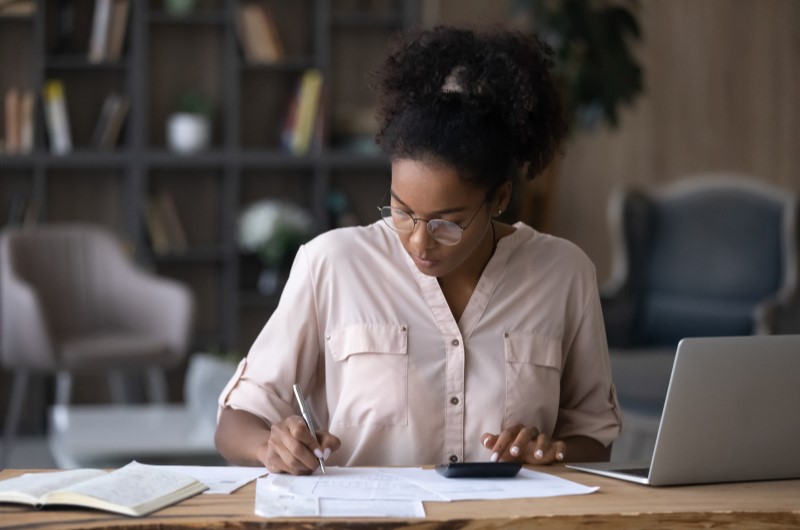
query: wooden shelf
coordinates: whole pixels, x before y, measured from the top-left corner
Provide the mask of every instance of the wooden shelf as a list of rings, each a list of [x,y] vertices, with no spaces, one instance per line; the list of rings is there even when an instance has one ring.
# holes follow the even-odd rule
[[[37,13],[29,17],[0,17],[0,56],[12,59],[0,67],[0,90],[23,86],[36,92],[35,147],[31,155],[0,155],[0,224],[9,218],[9,204],[15,199],[32,200],[40,219],[73,220],[106,224],[131,243],[138,260],[155,271],[178,279],[192,288],[197,304],[197,329],[192,343],[216,348],[246,351],[278,301],[279,295],[267,297],[241,288],[244,276],[253,273],[238,249],[236,227],[240,210],[256,200],[271,198],[291,201],[309,210],[321,231],[331,227],[327,198],[333,193],[346,196],[354,213],[365,212],[363,222],[370,222],[376,182],[382,187],[391,165],[385,156],[331,148],[326,138],[308,154],[296,156],[279,148],[289,103],[305,70],[315,68],[322,72],[325,88],[325,137],[338,138],[331,109],[364,107],[367,76],[378,64],[380,39],[409,24],[418,0],[365,4],[361,11],[333,12],[330,0],[252,1],[270,7],[287,56],[277,63],[263,64],[245,60],[235,18],[240,0],[201,1],[197,11],[181,17],[167,13],[156,0],[130,0],[125,43],[119,62],[90,64],[87,53],[54,53],[60,0],[39,0]],[[211,148],[184,156],[168,150],[165,125],[180,92],[198,91],[212,103]],[[186,251],[158,255],[151,246],[150,227],[142,214],[157,194],[169,194],[190,244]],[[51,154],[40,93],[43,82],[49,78],[64,79],[73,150],[65,155]],[[126,96],[130,106],[115,150],[97,150],[90,147],[106,96],[113,92]],[[95,3],[74,0],[74,30],[67,49],[88,51]],[[348,43],[346,66],[334,61],[342,42]]]
[[[130,63],[125,59],[113,62],[91,63],[85,54],[77,54],[73,55],[49,55],[45,61],[45,68],[49,70],[83,70],[110,71],[125,70],[130,67]]]

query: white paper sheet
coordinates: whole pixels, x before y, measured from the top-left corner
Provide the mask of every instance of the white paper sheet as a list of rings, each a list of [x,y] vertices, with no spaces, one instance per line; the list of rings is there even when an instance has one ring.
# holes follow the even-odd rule
[[[319,499],[312,497],[303,497],[271,488],[264,478],[258,478],[256,485],[255,510],[255,515],[268,518],[281,517],[314,517],[320,515],[319,504]]]
[[[273,488],[270,481],[265,478],[261,478],[257,480],[256,492],[255,515],[271,518],[276,517],[362,517],[425,518],[425,513],[422,501],[406,500],[366,499],[334,499],[310,497],[304,497]]]
[[[389,473],[393,468],[357,468],[327,467],[327,475],[317,474],[306,476],[298,476],[271,474],[265,479],[270,486],[285,492],[305,497],[330,498],[336,499],[359,500],[375,499],[390,500],[442,501],[447,500],[409,481]]]
[[[586,494],[598,491],[598,487],[589,487],[551,475],[523,468],[516,477],[487,479],[469,478],[447,478],[440,475],[432,469],[408,468],[388,468],[383,471],[406,479],[448,500],[500,499],[519,498],[536,498],[571,495]]]
[[[171,470],[189,475],[206,484],[209,489],[203,492],[206,494],[229,494],[250,482],[267,473],[267,470],[263,467],[208,466],[163,465],[158,467]]]

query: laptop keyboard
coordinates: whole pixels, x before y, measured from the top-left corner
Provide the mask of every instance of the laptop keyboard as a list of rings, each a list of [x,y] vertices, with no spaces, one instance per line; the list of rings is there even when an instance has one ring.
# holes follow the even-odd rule
[[[617,469],[614,470],[614,472],[647,478],[650,470],[647,466],[643,468]]]

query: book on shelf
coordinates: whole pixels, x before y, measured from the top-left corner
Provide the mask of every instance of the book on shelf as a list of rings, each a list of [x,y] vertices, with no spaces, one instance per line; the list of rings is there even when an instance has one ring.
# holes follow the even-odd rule
[[[144,218],[151,247],[154,253],[163,255],[169,253],[170,247],[163,221],[162,221],[157,202],[154,197],[149,197],[145,204]]]
[[[247,2],[243,2],[238,5],[236,16],[236,25],[239,38],[246,60],[255,63],[274,63],[282,60],[285,56],[284,49],[273,14],[266,5]]]
[[[110,62],[116,62],[121,58],[128,24],[129,6],[129,0],[114,0],[110,20],[108,32],[106,55],[106,60]]]
[[[33,151],[34,133],[34,112],[35,98],[31,90],[19,90],[12,88],[5,93],[3,102],[5,114],[5,142],[4,153],[9,154],[28,154]]]
[[[5,125],[5,152],[8,154],[18,154],[20,151],[20,95],[18,89],[12,88],[6,91],[4,99]]]
[[[99,63],[105,61],[107,52],[110,21],[112,12],[113,0],[94,0],[94,10],[92,20],[92,26],[90,36],[88,55],[88,59],[90,63]]]
[[[146,206],[145,219],[152,248],[156,254],[164,254],[185,252],[188,248],[188,239],[182,223],[172,194],[165,190],[161,190],[148,198]]]
[[[174,198],[170,192],[161,189],[156,198],[158,202],[161,215],[165,228],[170,248],[173,252],[185,252],[188,248],[188,239],[183,225],[180,218]]]
[[[89,508],[137,517],[146,515],[195,495],[207,489],[206,485],[193,477],[175,471],[138,463],[134,461],[121,468],[111,471],[95,469],[78,469],[54,472],[30,473],[0,481],[0,502],[24,504],[36,507],[63,505]]]
[[[0,17],[25,17],[34,15],[37,9],[35,0],[0,0]]]
[[[92,136],[92,145],[100,149],[112,149],[117,145],[121,130],[129,108],[129,101],[126,97],[117,93],[111,93],[104,100],[99,117]]]
[[[32,153],[34,148],[35,128],[35,106],[36,98],[33,90],[26,90],[21,93],[19,114],[20,118],[19,141],[19,150],[21,154],[28,154]]]
[[[322,131],[323,97],[323,77],[321,72],[317,69],[312,68],[305,71],[298,84],[294,95],[288,106],[281,138],[284,149],[296,155],[302,155],[308,153],[315,138],[321,141]]]
[[[116,62],[121,58],[127,30],[130,7],[130,0],[95,0],[88,54],[89,63]]]
[[[50,141],[50,148],[53,153],[58,154],[66,154],[72,150],[72,144],[69,120],[66,103],[64,86],[62,81],[57,79],[46,80],[43,89],[43,95],[46,124]]]

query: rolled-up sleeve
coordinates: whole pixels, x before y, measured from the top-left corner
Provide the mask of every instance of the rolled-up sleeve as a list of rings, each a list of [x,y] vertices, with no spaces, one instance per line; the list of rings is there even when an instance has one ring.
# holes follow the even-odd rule
[[[252,346],[246,358],[241,361],[235,373],[222,392],[218,400],[219,412],[226,407],[245,411],[263,419],[269,425],[294,414],[292,385],[297,382],[307,392],[318,383],[321,360],[314,287],[310,274],[308,260],[305,247],[300,247],[278,305]]]
[[[562,377],[558,419],[554,435],[557,439],[580,435],[592,438],[607,446],[617,438],[621,429],[621,420],[620,411],[611,377],[610,364],[601,308],[597,291],[595,288],[584,310],[573,338],[566,346]]]

